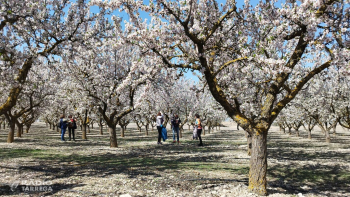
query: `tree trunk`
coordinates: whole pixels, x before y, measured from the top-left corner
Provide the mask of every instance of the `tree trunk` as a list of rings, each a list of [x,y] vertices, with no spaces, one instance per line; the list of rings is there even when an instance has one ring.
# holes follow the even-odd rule
[[[51,129],[51,124],[49,124],[49,128]]]
[[[247,153],[250,157],[251,156],[252,150],[251,151],[252,145],[252,135],[250,133],[246,132],[244,133],[246,133],[247,141]]]
[[[299,137],[300,136],[299,131],[299,129],[294,130],[296,131],[296,137]]]
[[[103,135],[103,125],[100,125],[100,135]]]
[[[146,129],[145,134],[147,137],[148,135],[148,125],[145,125],[145,131]]]
[[[249,180],[249,184],[248,188],[250,191],[255,193],[259,195],[267,195],[266,185],[267,185],[266,177],[267,169],[267,130],[266,132],[262,132],[260,135],[256,135],[254,131],[254,135],[252,138],[252,151],[250,161]]]
[[[336,134],[336,124],[333,128],[333,135],[335,138]]]
[[[205,134],[205,126],[202,126],[202,132],[204,136]]]
[[[120,126],[121,136],[121,137],[125,137],[125,133],[124,126]]]
[[[138,127],[139,132],[141,133],[141,127]]]
[[[17,133],[16,137],[22,137],[22,126],[18,125],[17,126]]]
[[[188,125],[188,130],[191,131],[191,127],[192,126]]]
[[[110,127],[109,125],[110,144],[110,147],[118,147],[117,141],[116,132],[115,126]]]
[[[311,130],[312,129],[308,129],[308,139],[312,139]]]
[[[330,143],[331,142],[330,133],[329,131],[331,130],[327,129],[325,131],[326,143]]]
[[[30,125],[26,125],[26,133],[29,133],[29,130],[31,126]]]
[[[8,134],[7,143],[11,143],[14,142],[14,138],[15,128],[15,122],[11,123],[10,121],[10,125],[8,126],[10,126],[10,130]]]
[[[60,128],[56,126],[56,132],[60,132],[61,134],[61,129]]]
[[[293,128],[289,127],[288,128],[289,135],[291,135],[291,129]]]
[[[90,133],[90,127],[91,126],[87,125],[87,133]]]
[[[87,140],[87,134],[86,136],[87,131],[86,133],[87,129],[87,125],[85,124],[80,125],[82,126],[82,138],[83,140]]]

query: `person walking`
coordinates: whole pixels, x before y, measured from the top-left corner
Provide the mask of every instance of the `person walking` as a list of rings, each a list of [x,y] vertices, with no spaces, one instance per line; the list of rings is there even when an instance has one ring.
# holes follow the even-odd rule
[[[196,122],[195,120],[195,125],[197,128],[197,134],[200,141],[201,142],[197,145],[199,146],[203,146],[201,135],[202,131],[202,127],[200,117],[198,114],[195,114]]]
[[[73,141],[75,141],[75,136],[76,122],[74,118],[73,119],[72,115],[69,115],[68,118],[69,118],[68,123],[69,139],[70,142],[71,140],[71,136],[73,137]]]
[[[64,118],[66,117],[62,114],[60,117],[60,125],[59,125],[61,129],[61,140],[64,141],[65,141],[64,136],[66,131],[67,125],[68,127],[67,123],[67,119]]]
[[[175,114],[171,122],[172,126],[173,134],[173,143],[176,143],[175,138],[175,132],[177,137],[177,141],[178,145],[180,143],[179,140],[179,125],[181,122],[181,121],[177,114]]]
[[[157,115],[156,120],[156,124],[158,132],[158,140],[157,144],[162,144],[161,139],[162,127],[163,127],[162,123],[163,125],[164,120],[163,116],[161,112],[160,111]]]

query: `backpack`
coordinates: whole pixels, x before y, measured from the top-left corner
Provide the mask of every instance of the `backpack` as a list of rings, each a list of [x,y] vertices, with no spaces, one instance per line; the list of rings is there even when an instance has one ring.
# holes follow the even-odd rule
[[[73,128],[71,127],[75,127],[74,126],[73,122],[68,122],[68,127]]]

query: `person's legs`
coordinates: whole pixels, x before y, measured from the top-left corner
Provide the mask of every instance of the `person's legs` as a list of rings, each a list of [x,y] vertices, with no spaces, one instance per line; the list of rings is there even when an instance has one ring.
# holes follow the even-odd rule
[[[173,135],[173,142],[175,142],[175,136],[176,128],[174,127],[172,127]]]
[[[71,136],[72,128],[70,127],[68,127],[69,135],[69,141],[71,141]]]
[[[179,127],[175,128],[175,129],[177,137],[177,142],[179,142]]]
[[[161,133],[162,127],[158,126],[157,125],[158,135],[158,143],[161,143]]]
[[[197,131],[198,137],[200,141],[199,146],[202,146],[203,145],[201,135],[202,129],[197,129]]]
[[[75,130],[76,129],[72,128],[72,135],[74,142],[75,140]]]
[[[64,136],[64,135],[66,131],[66,129],[61,129],[61,140],[64,141],[65,141]]]

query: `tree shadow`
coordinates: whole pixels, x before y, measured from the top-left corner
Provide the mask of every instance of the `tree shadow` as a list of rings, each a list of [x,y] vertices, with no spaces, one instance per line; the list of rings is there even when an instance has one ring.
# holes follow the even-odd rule
[[[185,147],[178,146],[171,149],[167,149],[163,146],[151,146],[144,149],[138,149],[136,148],[126,154],[114,153],[109,153],[94,155],[84,155],[72,154],[68,155],[39,153],[36,155],[32,155],[36,161],[39,161],[40,165],[24,165],[19,167],[19,171],[22,173],[29,172],[39,172],[54,179],[64,178],[74,176],[85,176],[104,177],[115,174],[122,174],[126,175],[130,178],[135,178],[139,175],[151,175],[155,177],[160,176],[160,173],[167,170],[176,170],[197,168],[201,169],[210,169],[214,166],[211,162],[219,160],[224,156],[206,155],[182,156],[174,158],[173,155],[177,155],[191,152],[195,154],[196,150],[189,150]],[[25,154],[22,152],[17,156],[25,156],[31,153]],[[212,149],[211,152],[218,152],[221,150]]]
[[[335,192],[343,194],[350,194],[350,174],[347,169],[338,165],[333,166],[317,164],[317,165],[290,166],[282,165],[278,164],[268,168],[268,176],[274,180],[269,182],[269,186],[274,187],[282,188],[288,193],[302,193],[325,194],[321,192]]]

